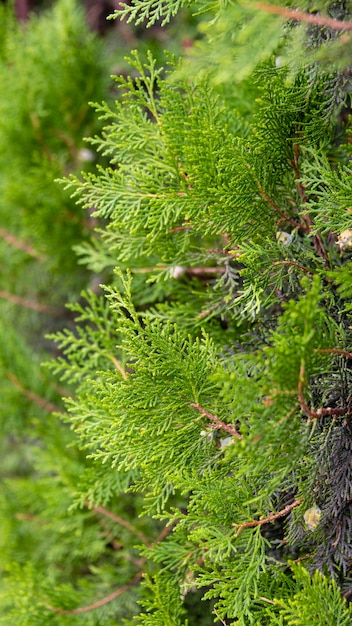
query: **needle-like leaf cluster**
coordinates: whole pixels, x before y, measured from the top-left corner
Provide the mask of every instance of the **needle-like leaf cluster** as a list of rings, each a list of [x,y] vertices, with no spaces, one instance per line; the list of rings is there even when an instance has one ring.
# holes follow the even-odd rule
[[[10,618],[4,616],[3,624],[55,624],[205,626],[214,622],[229,625],[346,626],[352,622],[351,483],[352,351],[351,347],[352,241],[350,159],[350,69],[343,61],[350,45],[351,16],[348,2],[301,3],[206,2],[212,25],[200,44],[213,62],[207,72],[195,56],[190,66],[168,58],[160,68],[152,55],[132,54],[130,75],[116,78],[119,95],[114,104],[95,104],[103,128],[90,143],[107,163],[90,172],[66,177],[63,184],[80,207],[100,223],[90,240],[76,245],[81,261],[100,275],[102,286],[83,292],[80,302],[70,305],[71,316],[67,327],[49,335],[59,350],[48,371],[66,388],[64,407],[36,429],[35,482],[29,494],[27,477],[6,483],[1,503],[25,536],[24,547],[8,522],[5,551],[8,568],[3,594]],[[129,20],[166,21],[187,2],[133,1],[118,12]],[[334,28],[334,20],[346,20],[346,32]],[[336,48],[345,50],[337,63]]]

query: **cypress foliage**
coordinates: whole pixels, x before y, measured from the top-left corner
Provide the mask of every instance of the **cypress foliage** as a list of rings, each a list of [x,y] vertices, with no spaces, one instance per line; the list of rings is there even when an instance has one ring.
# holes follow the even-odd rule
[[[60,354],[48,363],[45,376],[66,387],[65,409],[34,420],[34,431],[28,434],[28,471],[4,481],[2,508],[4,568],[1,623],[189,626],[213,624],[347,626],[352,623],[351,607],[351,453],[351,342],[352,248],[350,152],[350,69],[348,65],[352,20],[350,2],[219,2],[201,3],[200,42],[184,62],[166,55],[162,68],[150,54],[143,60],[137,52],[130,53],[130,75],[115,78],[120,97],[115,102],[94,104],[102,128],[89,142],[105,162],[94,170],[64,177],[59,188],[100,223],[90,239],[74,245],[81,263],[101,277],[101,290],[87,290],[70,307],[75,323],[50,334]],[[135,0],[118,10],[116,16],[150,24],[168,20],[183,7],[199,8],[194,2]]]

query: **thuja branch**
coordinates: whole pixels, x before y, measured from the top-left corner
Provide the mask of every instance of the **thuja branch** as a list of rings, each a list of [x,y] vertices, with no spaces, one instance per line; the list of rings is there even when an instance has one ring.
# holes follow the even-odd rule
[[[163,528],[157,537],[154,542],[154,544],[157,544],[161,542],[174,528],[177,524],[178,523],[177,521],[173,521],[173,522]]]
[[[298,143],[294,147],[294,153],[293,166],[295,174],[297,189],[302,202],[305,205],[307,202],[307,198],[303,187],[300,179],[299,162],[300,147]],[[328,256],[321,238],[319,234],[315,234],[312,238],[317,254],[323,259],[326,266],[330,265],[329,264]],[[308,233],[312,230],[313,222],[308,211],[302,217],[306,225],[306,230]]]
[[[48,314],[54,316],[59,317],[64,316],[66,312],[65,309],[57,309],[43,304],[36,301],[27,299],[11,293],[4,290],[0,290],[0,298],[17,305],[39,312]]]
[[[340,417],[351,413],[352,409],[352,395],[347,406],[339,407],[323,407],[316,409],[310,408],[307,403],[304,396],[305,370],[304,363],[302,363],[300,369],[298,385],[298,399],[302,412],[307,416],[309,420],[318,419],[328,416],[336,417]]]
[[[279,518],[284,516],[288,514],[291,510],[300,504],[304,500],[301,498],[296,500],[292,503],[288,505],[281,510],[276,513],[271,513],[268,517],[258,520],[254,520],[242,523],[243,524],[234,524],[235,527],[237,527],[236,536],[237,536],[241,533],[243,529],[248,528],[255,527],[267,524],[272,522]]]
[[[286,265],[294,267],[305,273],[312,275],[314,275],[313,271],[307,268],[296,262],[288,260],[284,260],[282,261],[277,261],[273,262],[273,266]]]
[[[109,358],[110,360],[118,371],[119,371],[124,380],[126,380],[128,379],[128,375],[126,371],[121,364],[114,356],[110,355],[109,354]]]
[[[217,609],[214,609],[214,613],[219,621],[220,621],[222,625],[223,623],[223,626],[227,626],[227,624],[218,614],[216,610]]]
[[[132,524],[123,518],[110,511],[106,509],[102,506],[93,506],[92,511],[96,514],[100,514],[110,519],[116,523],[124,527],[134,534],[146,545],[150,546],[150,543],[147,537]],[[89,502],[85,502],[86,506],[90,507],[89,506]]]
[[[16,376],[10,372],[6,375],[16,388],[27,398],[39,407],[51,413],[61,413],[62,411],[52,403],[43,398],[37,394],[30,390],[25,388]]]
[[[203,278],[206,278],[207,276],[220,275],[225,273],[225,268],[217,266],[209,267],[189,267],[177,265],[176,266],[162,265],[155,266],[136,268],[131,268],[131,271],[136,274],[147,274],[154,271],[163,271],[168,270],[173,278],[177,278],[183,275],[192,276]],[[225,256],[234,256],[228,254]]]
[[[20,250],[33,257],[40,261],[44,261],[46,257],[40,253],[27,242],[20,239],[8,231],[1,227],[0,228],[0,237],[15,249]]]
[[[46,608],[58,614],[73,615],[84,614],[102,607],[111,602],[127,591],[139,581],[144,576],[144,571],[141,569],[129,582],[119,588],[110,594],[99,600],[87,606],[69,610],[51,606],[46,604]],[[176,522],[164,527],[154,542],[156,544],[162,541],[174,528],[177,522]],[[112,516],[116,522],[119,518],[102,507],[96,507],[101,514],[103,509],[105,516],[112,518]],[[139,561],[138,566],[142,568],[146,561],[146,557],[142,557]]]
[[[281,210],[267,194],[259,184],[258,183],[258,188],[261,196],[280,217],[283,220],[290,224],[295,228],[300,227],[300,226],[294,219],[290,217]]]
[[[295,144],[294,147],[294,156],[292,164],[294,171],[296,182],[297,189],[300,197],[303,202],[306,203],[307,199],[306,200],[306,195],[300,178],[299,163],[300,148],[299,144]]]
[[[91,604],[84,607],[79,607],[75,609],[69,610],[54,607],[47,605],[46,608],[58,614],[69,615],[75,615],[87,613],[91,611],[95,610],[111,602],[117,598],[124,593],[138,582],[142,577],[144,573],[143,571],[139,571],[129,582],[123,585],[113,592],[107,596]]]
[[[15,518],[22,521],[32,521],[36,523],[41,526],[47,526],[49,522],[38,517],[38,516],[28,513],[15,513]]]
[[[254,6],[260,10],[280,16],[288,20],[292,20],[307,23],[318,26],[327,27],[336,30],[352,31],[352,22],[340,20],[321,15],[307,13],[298,9],[291,9],[270,4],[269,3],[255,2]]]
[[[349,359],[352,359],[352,353],[342,349],[336,349],[315,349],[314,352],[321,354],[334,354],[338,355],[343,356]]]
[[[205,417],[206,417],[213,423],[208,426],[217,429],[221,429],[227,432],[238,439],[243,439],[243,437],[232,424],[225,423],[216,416],[212,414],[205,409],[200,405],[196,403],[190,403],[190,406],[195,409]]]
[[[299,228],[302,230],[307,230],[305,225],[298,223],[292,218],[279,208],[275,202],[270,198],[261,185],[259,181],[253,172],[250,164],[247,164],[247,168],[252,171],[252,175],[254,180],[256,184],[261,197],[274,211],[279,217],[294,228]]]

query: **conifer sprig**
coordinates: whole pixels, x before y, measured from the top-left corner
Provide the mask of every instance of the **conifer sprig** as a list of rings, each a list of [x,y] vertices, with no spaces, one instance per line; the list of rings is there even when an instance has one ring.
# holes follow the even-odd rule
[[[49,335],[59,351],[49,370],[68,386],[64,413],[40,419],[46,408],[56,406],[57,390],[38,375],[32,380],[20,357],[27,352],[12,333],[1,348],[1,372],[32,411],[24,426],[31,453],[21,475],[7,477],[0,493],[0,509],[6,511],[1,548],[8,566],[2,592],[7,623],[111,625],[117,621],[132,625],[204,626],[214,619],[225,625],[273,624],[282,625],[350,624],[351,532],[351,257],[349,119],[344,107],[349,104],[349,36],[332,26],[350,23],[349,2],[319,2],[319,15],[303,0],[293,10],[292,3],[205,2],[202,39],[192,52],[192,70],[174,60],[160,68],[152,55],[131,54],[131,76],[117,78],[118,101],[94,105],[103,127],[90,142],[104,163],[90,171],[64,179],[67,190],[100,228],[77,246],[82,259],[99,275],[77,304],[70,304],[66,331],[61,326]],[[126,20],[168,21],[176,11],[193,3],[184,1],[138,0],[117,10]],[[54,148],[40,134],[45,121],[37,110],[30,118],[32,134],[48,160]],[[75,152],[67,134],[52,134],[72,160]],[[30,261],[21,236],[10,247],[12,254]],[[0,251],[9,249],[10,238],[0,236]],[[69,198],[72,215],[78,210]]]

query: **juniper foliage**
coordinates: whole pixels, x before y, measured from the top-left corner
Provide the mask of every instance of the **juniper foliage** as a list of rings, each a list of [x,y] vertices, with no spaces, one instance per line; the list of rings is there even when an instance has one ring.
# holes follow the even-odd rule
[[[201,41],[213,62],[208,73],[194,60],[192,75],[186,65],[169,57],[161,69],[151,54],[143,61],[136,52],[130,56],[131,76],[115,79],[121,95],[114,104],[95,104],[103,129],[90,143],[110,164],[64,180],[65,190],[101,223],[90,241],[75,246],[81,261],[106,277],[100,293],[86,291],[78,304],[71,305],[76,325],[53,334],[61,356],[49,364],[50,373],[68,387],[65,413],[48,418],[35,454],[36,484],[25,500],[28,481],[9,482],[9,493],[2,496],[6,508],[27,535],[23,546],[14,538],[7,547],[8,572],[3,591],[6,624],[109,624],[190,626],[194,624],[330,624],[346,626],[351,622],[351,347],[351,274],[349,69],[346,63],[351,27],[349,2],[294,3],[272,3],[213,2],[206,6],[215,29]],[[141,20],[168,19],[184,2],[137,1],[121,9],[120,15]],[[249,36],[261,42],[265,34],[267,46],[249,49]],[[299,40],[307,54],[296,55]],[[276,36],[267,39],[269,21]],[[28,504],[19,515],[18,502]],[[337,20],[346,20],[345,33]]]

